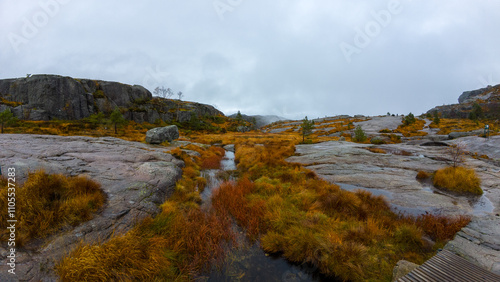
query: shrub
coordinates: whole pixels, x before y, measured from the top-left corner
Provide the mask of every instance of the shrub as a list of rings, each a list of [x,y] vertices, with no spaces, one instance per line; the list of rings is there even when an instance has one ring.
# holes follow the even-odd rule
[[[383,129],[378,132],[380,133],[392,133],[392,130],[385,128],[387,129]]]
[[[31,239],[44,237],[57,230],[61,227],[68,224],[75,225],[88,220],[92,219],[92,213],[96,212],[104,203],[105,196],[101,189],[99,184],[85,177],[66,177],[62,175],[50,175],[41,170],[37,172],[29,174],[27,181],[16,189],[17,199],[16,205],[17,213],[23,216],[18,219],[17,229],[18,235],[18,244],[22,245]],[[0,212],[0,241],[5,241],[8,237],[5,224],[7,223],[7,210]],[[0,186],[0,202],[2,207],[7,207],[7,185]]]
[[[367,139],[367,137],[365,133],[360,125],[358,125],[354,131],[354,141],[357,142],[365,142]]]
[[[371,143],[375,145],[381,145],[386,143],[385,140],[384,140],[380,138],[373,138],[370,140],[370,144]]]
[[[453,238],[457,232],[467,225],[468,225],[471,219],[470,216],[466,216],[462,215],[454,217],[448,217],[439,215],[435,215],[427,213],[418,217],[415,222],[424,232],[434,240],[437,240],[442,242],[453,239]]]
[[[484,193],[480,187],[480,180],[473,169],[469,169],[462,167],[448,167],[443,169],[438,170],[434,175],[433,184],[437,187],[460,193],[481,195]]]
[[[413,124],[416,122],[415,116],[410,112],[409,114],[402,119],[403,124],[406,126]]]

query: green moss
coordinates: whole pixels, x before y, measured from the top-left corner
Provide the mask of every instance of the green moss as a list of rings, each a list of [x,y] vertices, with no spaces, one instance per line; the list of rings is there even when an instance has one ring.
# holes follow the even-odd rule
[[[106,98],[106,97],[103,91],[101,90],[97,90],[97,91],[93,93],[94,98]]]

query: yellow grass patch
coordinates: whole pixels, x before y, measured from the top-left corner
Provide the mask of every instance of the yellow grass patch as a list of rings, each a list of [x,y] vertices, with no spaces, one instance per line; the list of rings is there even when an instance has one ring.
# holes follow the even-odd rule
[[[436,172],[434,176],[433,182],[435,186],[452,191],[460,193],[467,193],[480,195],[484,194],[480,186],[481,182],[473,169],[469,169],[462,167],[446,167],[448,168],[441,169]]]

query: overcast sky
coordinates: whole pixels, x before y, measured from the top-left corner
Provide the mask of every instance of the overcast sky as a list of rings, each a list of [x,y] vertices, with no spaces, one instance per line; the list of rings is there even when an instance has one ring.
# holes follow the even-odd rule
[[[377,1],[301,0],[187,0],[183,1],[75,0],[8,1],[0,0],[0,78],[24,77],[28,74],[55,74],[80,78],[87,78],[142,85],[152,91],[156,86],[165,86],[184,93],[185,99],[213,105],[228,115],[240,110],[244,114],[270,114],[299,119],[307,115],[311,118],[347,114],[422,113],[437,105],[455,103],[462,92],[500,83],[500,0],[442,0],[438,1],[384,0]]]

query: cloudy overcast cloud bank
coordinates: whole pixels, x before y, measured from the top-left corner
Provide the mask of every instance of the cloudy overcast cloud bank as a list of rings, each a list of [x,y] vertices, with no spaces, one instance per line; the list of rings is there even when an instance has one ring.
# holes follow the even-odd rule
[[[437,105],[455,103],[461,92],[500,83],[500,58],[499,53],[500,1],[426,1],[396,0],[362,1],[261,0],[119,1],[42,0],[38,1],[0,1],[0,78],[22,77],[28,74],[56,74],[82,78],[109,80],[142,85],[151,90],[161,85],[185,93],[185,99],[215,105],[227,115],[238,111],[249,114],[273,114],[289,118],[318,117],[345,114],[421,113]]]

